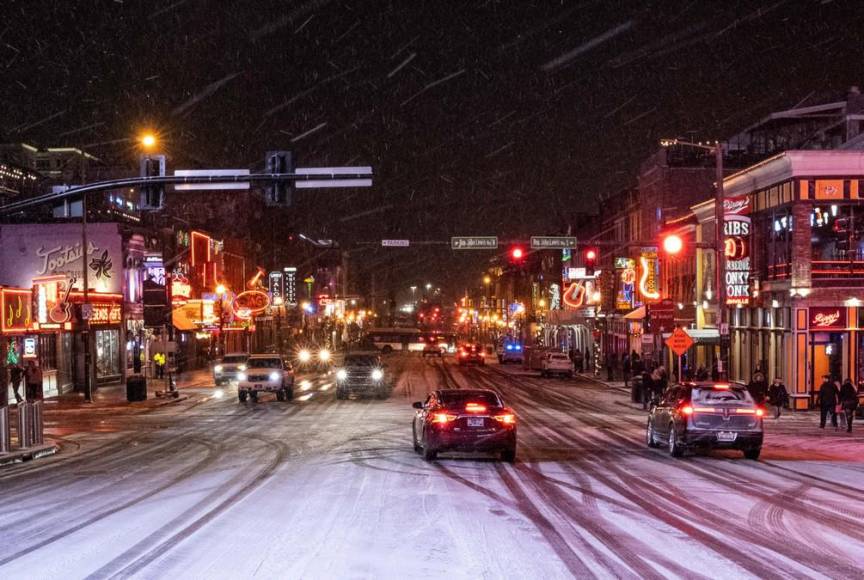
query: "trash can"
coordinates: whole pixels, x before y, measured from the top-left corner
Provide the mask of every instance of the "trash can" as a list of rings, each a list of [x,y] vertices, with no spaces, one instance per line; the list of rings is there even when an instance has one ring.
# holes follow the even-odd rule
[[[29,401],[25,401],[17,405],[17,413],[18,411],[17,424],[18,447],[22,449],[28,448],[33,445],[32,436],[33,436],[32,425],[32,418],[31,405]]]
[[[637,376],[631,379],[631,402],[636,403],[642,403],[643,392],[642,391],[642,376]]]
[[[127,392],[127,401],[132,402],[147,400],[147,389],[146,378],[141,375],[134,375],[127,378],[126,388]]]

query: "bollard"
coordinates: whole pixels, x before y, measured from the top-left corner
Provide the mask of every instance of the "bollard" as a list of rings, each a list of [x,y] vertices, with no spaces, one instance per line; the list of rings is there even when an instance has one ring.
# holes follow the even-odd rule
[[[30,409],[31,404],[27,401],[20,403],[17,407],[18,415],[17,419],[18,447],[24,449],[32,446],[32,413]]]
[[[44,442],[43,406],[42,400],[36,400],[30,406],[32,419],[31,424],[32,436],[31,440],[33,445],[42,445]]]
[[[9,420],[9,407],[3,404],[0,408],[0,453],[8,453],[11,449],[11,426]]]

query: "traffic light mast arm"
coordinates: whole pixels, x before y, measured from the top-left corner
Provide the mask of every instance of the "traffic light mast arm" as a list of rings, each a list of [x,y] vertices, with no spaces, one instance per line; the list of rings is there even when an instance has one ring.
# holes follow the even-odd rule
[[[0,206],[0,215],[7,215],[31,207],[79,196],[87,193],[110,190],[127,187],[145,187],[149,185],[184,184],[267,182],[291,182],[340,181],[356,179],[370,179],[372,175],[372,167],[359,167],[353,172],[311,173],[307,170],[320,168],[302,168],[292,173],[270,173],[227,175],[166,176],[150,177],[135,177],[95,182],[65,190],[61,192],[46,194]]]

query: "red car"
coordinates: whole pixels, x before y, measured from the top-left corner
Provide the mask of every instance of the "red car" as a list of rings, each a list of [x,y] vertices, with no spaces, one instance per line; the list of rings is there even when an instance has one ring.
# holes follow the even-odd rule
[[[485,359],[482,346],[474,344],[464,344],[459,347],[457,354],[458,365],[475,364],[485,365]]]
[[[414,451],[422,453],[427,462],[436,459],[438,453],[453,450],[499,452],[503,460],[511,463],[515,461],[517,441],[516,416],[513,410],[505,406],[499,395],[495,391],[476,389],[451,389],[433,391],[425,401],[412,403],[416,411],[412,426]]]

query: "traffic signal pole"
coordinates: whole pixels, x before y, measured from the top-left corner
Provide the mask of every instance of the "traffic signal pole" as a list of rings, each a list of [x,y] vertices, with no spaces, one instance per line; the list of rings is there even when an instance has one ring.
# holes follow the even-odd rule
[[[716,179],[715,218],[716,225],[715,238],[716,264],[716,276],[718,303],[718,333],[724,328],[727,321],[725,272],[724,221],[725,217],[723,171],[723,146],[718,142],[714,146]],[[728,380],[728,349],[727,344],[722,335],[720,335],[720,354],[718,362],[718,373],[721,380]]]

